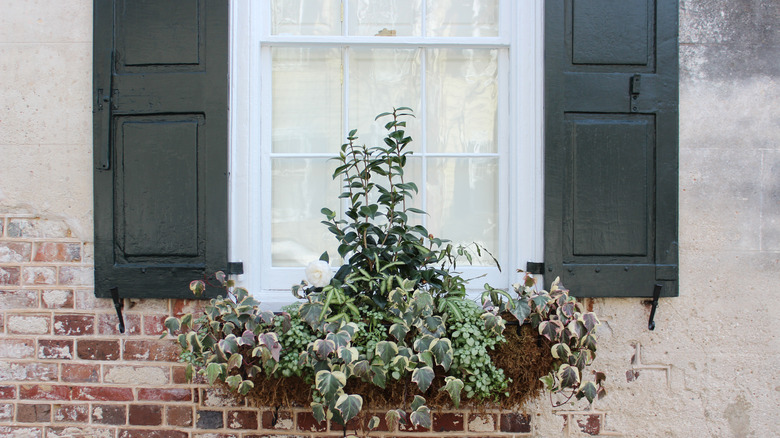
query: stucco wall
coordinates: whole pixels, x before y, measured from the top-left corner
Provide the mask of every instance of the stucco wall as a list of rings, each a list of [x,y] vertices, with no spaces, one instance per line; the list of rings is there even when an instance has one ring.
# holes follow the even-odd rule
[[[776,283],[780,269],[780,35],[780,3],[770,0],[680,0],[680,297],[662,299],[656,315],[656,331],[647,331],[649,307],[639,299],[598,299],[591,304],[605,320],[596,367],[607,371],[610,395],[585,413],[579,404],[554,413],[544,397],[526,409],[533,419],[533,436],[556,436],[589,432],[606,436],[743,437],[780,436],[780,379],[775,370],[780,354],[780,320],[775,313],[780,291]],[[91,0],[0,0],[0,251],[0,267],[17,273],[17,278],[0,285],[0,400],[0,433],[62,436],[71,431],[132,437],[121,425],[132,421],[131,413],[108,426],[102,419],[103,407],[88,397],[73,405],[87,410],[78,420],[50,426],[38,409],[59,409],[73,400],[30,396],[33,379],[19,374],[19,365],[33,374],[52,370],[61,380],[70,361],[85,361],[98,371],[97,383],[132,388],[138,402],[140,387],[176,384],[177,367],[165,357],[145,368],[143,355],[130,356],[135,336],[150,343],[162,317],[187,303],[149,300],[128,303],[131,334],[119,336],[110,328],[110,303],[91,298],[92,183],[91,94]],[[76,350],[93,342],[116,342],[122,358],[81,356]],[[55,360],[41,352],[58,342],[75,353]],[[94,327],[81,324],[89,339],[56,326],[57,321],[78,325],[91,320]],[[199,409],[165,404],[165,422],[182,409],[197,417]],[[139,368],[160,379],[134,383]],[[249,431],[231,431],[226,424],[220,431],[248,437]],[[191,419],[185,434],[197,432]],[[591,419],[598,424],[598,432],[586,423]],[[565,423],[569,411],[578,413]]]

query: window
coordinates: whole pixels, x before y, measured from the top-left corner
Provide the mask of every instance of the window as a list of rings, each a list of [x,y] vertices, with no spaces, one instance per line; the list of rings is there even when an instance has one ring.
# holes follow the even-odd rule
[[[401,105],[414,108],[416,117],[408,122],[415,155],[406,169],[421,189],[415,203],[429,214],[418,219],[435,235],[462,244],[477,242],[496,256],[505,271],[500,272],[485,254],[471,266],[463,260],[459,267],[466,278],[479,277],[471,286],[481,289],[483,282],[505,286],[516,279],[514,266],[541,258],[541,222],[541,2],[457,2],[421,1],[373,2],[354,1],[284,2],[233,3],[232,163],[231,194],[231,259],[244,261],[246,274],[239,280],[270,307],[292,301],[288,288],[302,279],[304,266],[326,249],[336,259],[335,240],[321,223],[320,207],[339,211],[340,182],[330,180],[334,164],[327,160],[336,154],[349,129],[357,129],[361,141],[369,145],[381,141],[383,121],[374,122],[375,115]]]

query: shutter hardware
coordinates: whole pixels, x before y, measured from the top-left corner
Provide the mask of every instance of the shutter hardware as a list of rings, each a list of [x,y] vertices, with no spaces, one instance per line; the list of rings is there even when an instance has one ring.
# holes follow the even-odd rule
[[[649,319],[648,328],[649,330],[653,331],[655,328],[654,316],[658,305],[659,299],[663,285],[656,282],[653,294],[652,306]]]
[[[634,113],[638,112],[639,104],[639,98],[641,82],[641,75],[635,74],[631,77],[630,84],[630,112]]]
[[[228,262],[226,272],[229,275],[240,275],[244,273],[243,264],[242,262]]]
[[[543,275],[544,273],[545,266],[543,262],[527,262],[525,271],[530,274]]]
[[[110,289],[111,294],[117,314],[119,322],[119,329],[120,333],[125,333],[125,326],[122,313],[123,305],[124,305],[123,300],[120,299],[117,286]]]

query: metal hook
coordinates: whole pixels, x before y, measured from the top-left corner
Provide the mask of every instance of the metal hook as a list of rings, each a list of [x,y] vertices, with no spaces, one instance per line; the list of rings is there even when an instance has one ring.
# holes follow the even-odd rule
[[[120,333],[125,333],[125,326],[123,318],[122,311],[124,305],[123,300],[120,299],[117,286],[110,289],[110,290],[119,321],[119,329]]]
[[[663,284],[657,283],[654,288],[652,306],[649,319],[648,328],[649,330],[653,331],[655,328],[654,316],[657,308],[661,291]]]

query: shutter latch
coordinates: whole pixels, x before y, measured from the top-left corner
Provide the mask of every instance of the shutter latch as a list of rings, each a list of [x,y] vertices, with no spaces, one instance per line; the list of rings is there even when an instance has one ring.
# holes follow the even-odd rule
[[[630,84],[630,112],[638,112],[639,108],[639,96],[641,88],[641,74],[635,74],[631,77]]]
[[[243,262],[228,262],[227,265],[226,273],[229,275],[240,275],[244,273],[243,264]]]
[[[654,316],[657,308],[661,291],[663,284],[657,283],[654,288],[652,304],[649,320],[648,327],[649,330],[653,331],[655,328]]]
[[[528,273],[538,275],[543,275],[545,267],[543,262],[527,262],[525,271]]]

